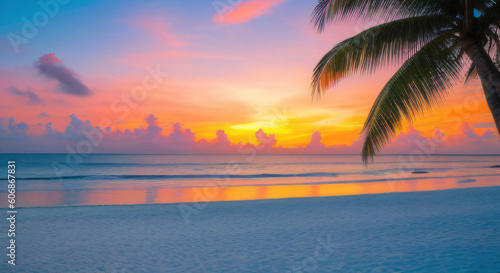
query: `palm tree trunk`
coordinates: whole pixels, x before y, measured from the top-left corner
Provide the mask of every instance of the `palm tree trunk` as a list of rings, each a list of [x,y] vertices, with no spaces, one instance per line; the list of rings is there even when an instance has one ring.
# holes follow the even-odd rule
[[[462,38],[462,46],[468,56],[472,61],[476,67],[478,75],[481,81],[484,93],[490,110],[493,116],[497,129],[500,135],[500,72],[496,67],[492,60],[481,45],[473,38]]]

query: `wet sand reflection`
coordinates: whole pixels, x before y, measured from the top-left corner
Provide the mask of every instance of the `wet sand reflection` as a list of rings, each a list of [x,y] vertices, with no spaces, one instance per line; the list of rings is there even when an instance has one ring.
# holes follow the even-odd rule
[[[500,186],[500,181],[495,177],[458,178],[423,179],[406,181],[372,182],[358,183],[315,184],[301,185],[235,186],[219,186],[215,183],[210,183],[205,187],[179,188],[135,189],[74,190],[62,191],[30,191],[18,192],[18,207],[34,207],[80,205],[123,205],[161,203],[180,203],[247,200],[291,198],[351,195],[419,191],[427,191],[475,187]]]

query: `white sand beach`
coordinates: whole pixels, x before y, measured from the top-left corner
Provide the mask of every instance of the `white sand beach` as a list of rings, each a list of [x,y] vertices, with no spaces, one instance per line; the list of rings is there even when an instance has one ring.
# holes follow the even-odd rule
[[[18,213],[17,252],[16,267],[1,262],[0,272],[387,272],[500,272],[500,187],[486,187],[435,191],[328,197],[224,202],[212,202],[198,208],[186,223],[178,204],[21,208]],[[1,221],[0,230],[7,230],[7,221]]]

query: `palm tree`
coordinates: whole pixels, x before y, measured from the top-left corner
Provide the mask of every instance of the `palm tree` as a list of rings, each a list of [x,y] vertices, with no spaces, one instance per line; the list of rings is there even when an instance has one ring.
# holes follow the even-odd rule
[[[490,110],[493,116],[497,129],[500,134],[500,73],[493,59],[498,63],[500,52],[498,29],[500,25],[500,0],[320,0],[313,13],[313,22],[320,33],[324,28],[326,23],[336,20],[348,19],[365,20],[382,20],[384,23],[366,30],[335,45],[320,61],[314,69],[312,81],[312,96],[319,96],[344,78],[358,74],[365,75],[389,64],[401,66],[398,70],[382,89],[370,111],[362,130],[365,140],[362,151],[362,159],[365,164],[372,161],[375,154],[401,130],[405,119],[411,122],[417,117],[421,117],[428,110],[441,105],[450,88],[461,80],[464,72],[466,85],[473,78],[479,77]]]

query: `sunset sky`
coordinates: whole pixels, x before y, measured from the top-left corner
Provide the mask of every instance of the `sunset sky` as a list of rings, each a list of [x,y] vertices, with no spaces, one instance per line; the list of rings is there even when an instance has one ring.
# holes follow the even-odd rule
[[[14,117],[18,129],[27,131],[30,136],[43,136],[47,130],[46,126],[50,121],[52,129],[64,132],[73,115],[98,127],[102,119],[111,120],[111,131],[146,127],[146,116],[154,115],[163,135],[171,133],[174,124],[178,123],[196,133],[195,141],[215,139],[218,130],[223,130],[232,143],[258,143],[255,132],[261,129],[267,134],[274,134],[279,146],[290,148],[307,145],[315,131],[321,132],[323,145],[351,144],[358,139],[364,121],[378,93],[397,68],[389,67],[372,75],[361,75],[345,80],[317,101],[311,98],[310,80],[313,68],[322,56],[337,43],[381,22],[347,22],[330,24],[324,33],[317,33],[309,21],[316,1],[286,0],[257,0],[240,2],[227,0],[201,1],[59,1],[41,0],[49,4],[50,15],[35,1],[2,1],[0,9],[0,91],[2,95],[0,106],[3,127],[7,128],[9,118]],[[436,110],[412,125],[428,138],[436,126],[447,135],[462,134],[465,121],[479,135],[495,129],[478,81],[464,88],[460,82],[450,93],[446,107]],[[134,93],[138,101],[129,102]]]

